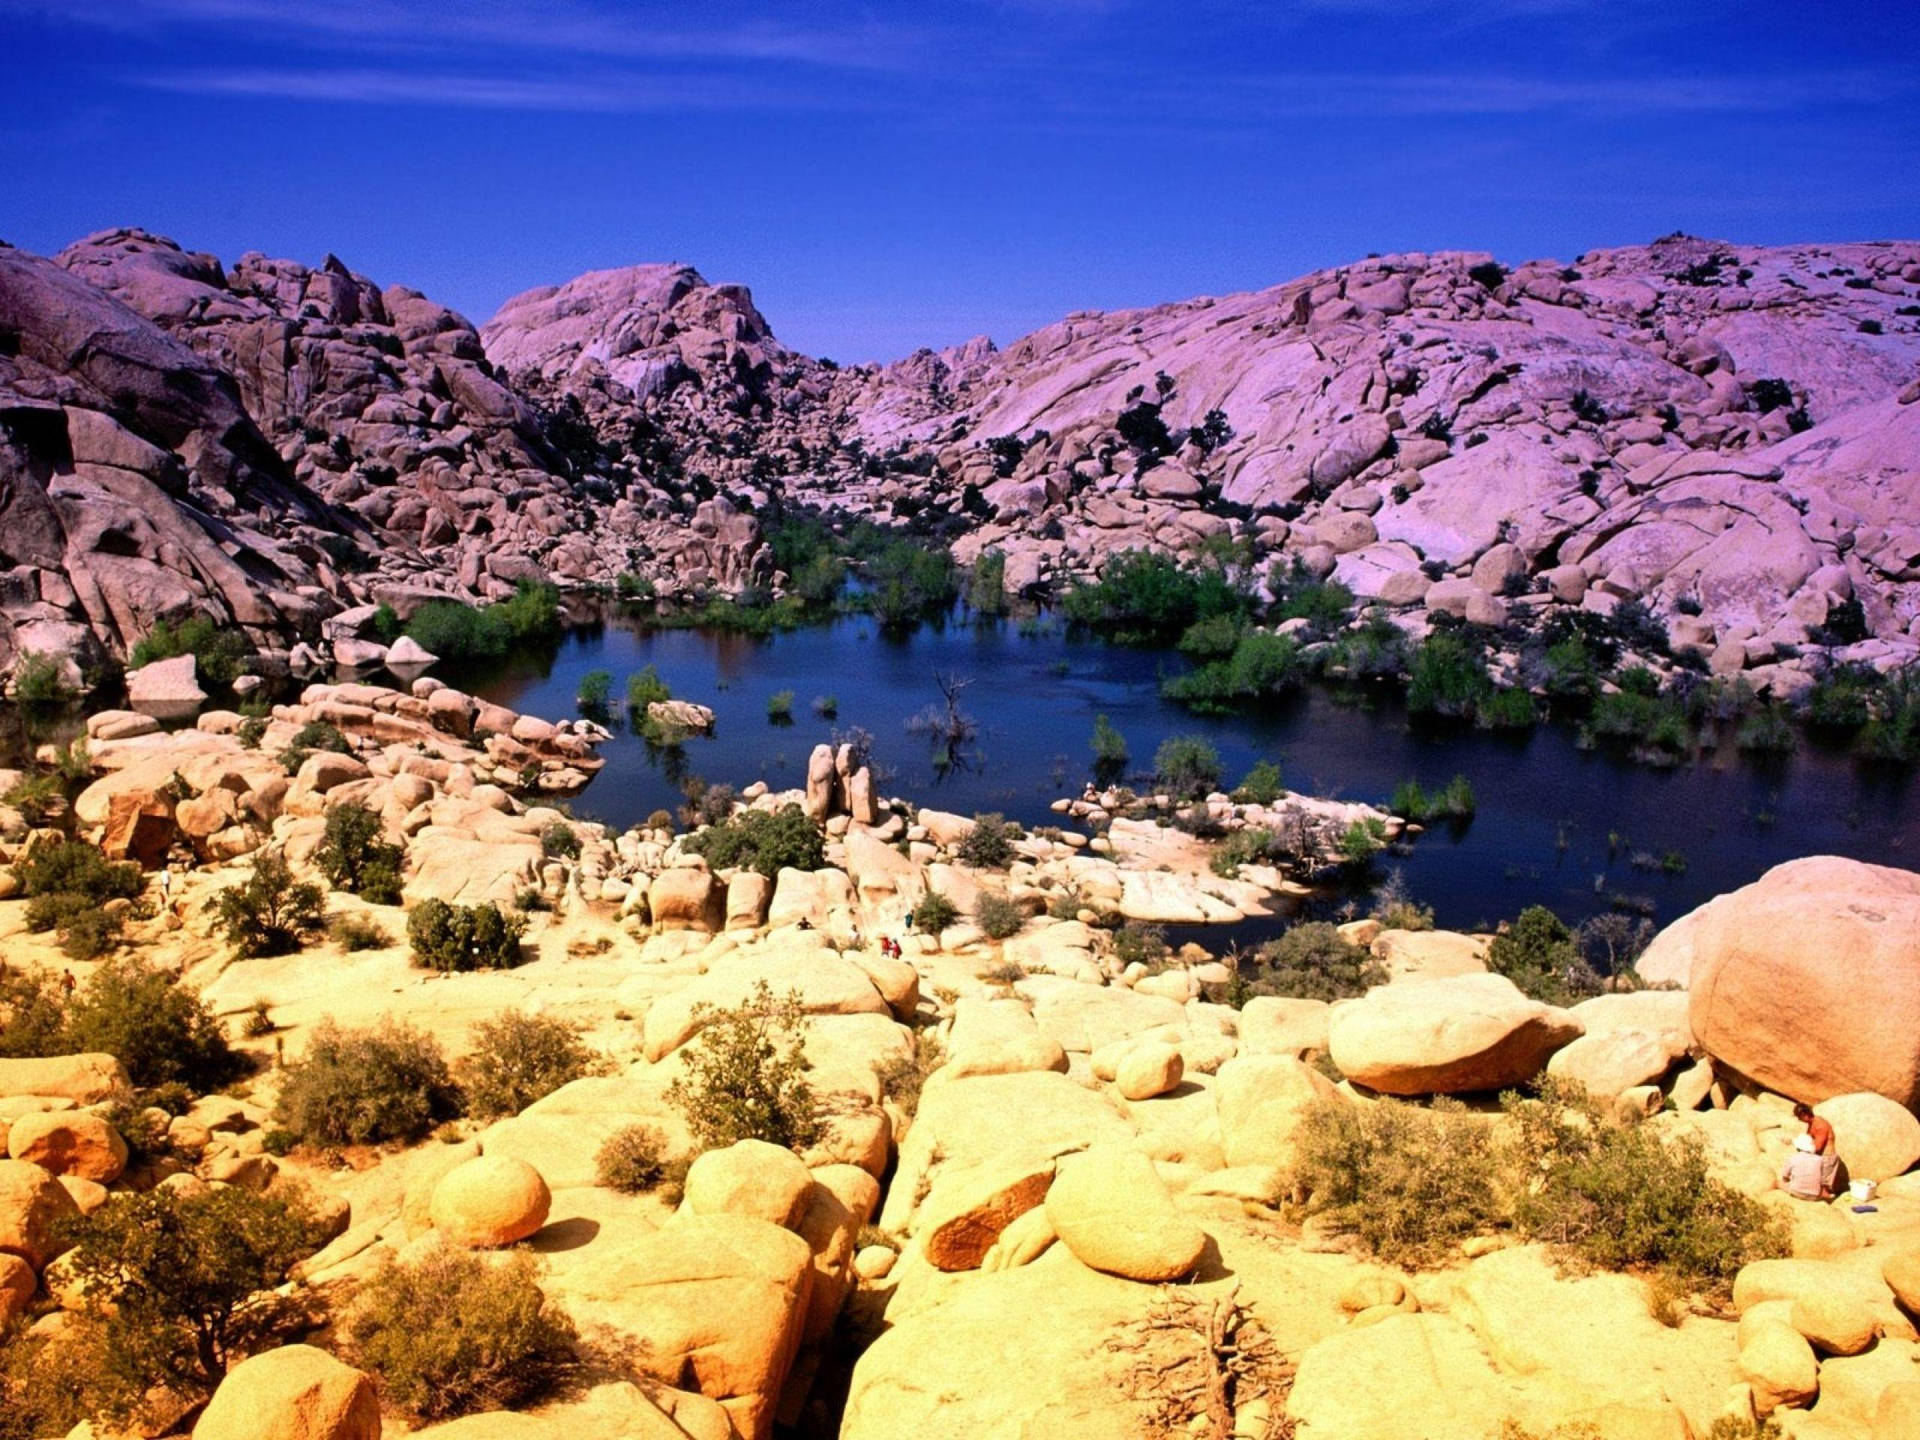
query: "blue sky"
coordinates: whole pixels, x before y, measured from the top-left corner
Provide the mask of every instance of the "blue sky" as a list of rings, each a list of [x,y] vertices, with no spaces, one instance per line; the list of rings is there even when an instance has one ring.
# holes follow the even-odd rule
[[[250,248],[315,262],[329,250],[379,282],[411,284],[483,321],[508,294],[593,268],[651,260],[687,260],[712,280],[745,282],[788,344],[845,361],[884,359],[987,332],[1003,343],[1064,314],[1257,287],[1377,251],[1483,248],[1511,261],[1644,240],[1675,229],[1751,242],[1920,236],[1920,3],[1501,0],[952,0],[939,4],[665,4],[629,0],[0,0],[0,68],[9,89],[0,123],[0,238],[45,253],[95,228],[137,223],[229,260]]]

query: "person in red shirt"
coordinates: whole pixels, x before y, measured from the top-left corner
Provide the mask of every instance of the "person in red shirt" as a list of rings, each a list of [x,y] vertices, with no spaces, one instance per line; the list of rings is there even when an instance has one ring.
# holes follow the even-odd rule
[[[1823,1189],[1829,1196],[1837,1188],[1840,1162],[1837,1154],[1834,1129],[1829,1121],[1819,1116],[1805,1103],[1797,1103],[1794,1110],[1795,1118],[1806,1126],[1805,1136],[1811,1142],[1813,1153],[1820,1159]]]

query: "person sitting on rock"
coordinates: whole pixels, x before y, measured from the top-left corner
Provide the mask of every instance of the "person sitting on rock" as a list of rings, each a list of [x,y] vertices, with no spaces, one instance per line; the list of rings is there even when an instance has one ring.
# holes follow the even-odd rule
[[[1832,1193],[1829,1183],[1828,1166],[1818,1152],[1812,1136],[1804,1133],[1794,1138],[1794,1151],[1789,1156],[1781,1174],[1781,1182],[1791,1196],[1804,1200],[1828,1200]]]
[[[1796,1103],[1794,1111],[1795,1118],[1806,1126],[1806,1134],[1813,1142],[1816,1154],[1821,1158],[1824,1168],[1824,1184],[1830,1194],[1838,1190],[1839,1157],[1836,1146],[1835,1132],[1830,1122],[1819,1116],[1805,1103]]]

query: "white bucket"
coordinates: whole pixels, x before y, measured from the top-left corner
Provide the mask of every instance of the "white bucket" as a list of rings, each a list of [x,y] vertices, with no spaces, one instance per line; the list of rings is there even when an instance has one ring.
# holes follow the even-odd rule
[[[1877,1182],[1865,1179],[1852,1181],[1849,1186],[1849,1193],[1853,1202],[1857,1204],[1866,1204],[1871,1202],[1877,1190]]]

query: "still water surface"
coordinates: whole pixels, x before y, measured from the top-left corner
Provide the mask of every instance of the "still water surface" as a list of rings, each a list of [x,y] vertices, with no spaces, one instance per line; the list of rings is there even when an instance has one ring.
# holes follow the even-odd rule
[[[1185,667],[1178,654],[1120,648],[1059,633],[1023,634],[1013,624],[928,626],[905,638],[885,636],[865,617],[762,639],[693,631],[642,631],[617,624],[571,633],[552,654],[449,680],[517,709],[553,718],[572,713],[581,678],[597,668],[612,672],[617,707],[628,675],[652,663],[677,697],[711,706],[718,720],[712,737],[691,737],[677,756],[622,732],[603,749],[608,764],[575,805],[580,814],[625,827],[677,802],[683,774],[741,786],[761,778],[776,789],[803,785],[808,752],[840,727],[862,726],[873,734],[885,792],[963,814],[995,809],[1028,824],[1049,822],[1051,800],[1078,793],[1089,776],[1089,733],[1103,712],[1129,741],[1135,768],[1146,768],[1167,735],[1202,732],[1219,748],[1229,784],[1261,758],[1278,761],[1290,789],[1381,803],[1408,776],[1434,787],[1463,772],[1477,794],[1478,814],[1464,828],[1434,827],[1404,855],[1384,857],[1444,927],[1472,926],[1510,917],[1528,904],[1546,903],[1571,921],[1607,907],[1611,896],[1635,896],[1663,922],[1793,856],[1830,852],[1897,866],[1920,854],[1913,773],[1859,765],[1846,756],[1807,747],[1785,761],[1756,764],[1730,751],[1678,770],[1655,770],[1578,746],[1568,727],[1542,727],[1521,738],[1411,725],[1392,701],[1362,707],[1317,686],[1262,714],[1204,718],[1159,700],[1158,677]],[[937,672],[969,679],[963,704],[980,726],[968,765],[942,774],[908,721],[939,699]],[[1634,868],[1631,857],[1674,850],[1687,862],[1679,876]],[[793,691],[793,723],[769,723],[768,696]],[[824,695],[838,700],[837,719],[816,715],[812,701]]]

